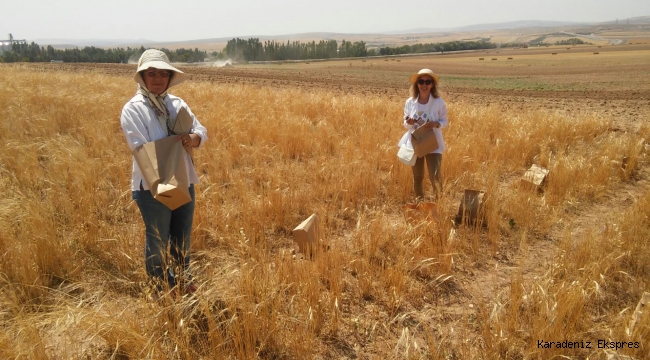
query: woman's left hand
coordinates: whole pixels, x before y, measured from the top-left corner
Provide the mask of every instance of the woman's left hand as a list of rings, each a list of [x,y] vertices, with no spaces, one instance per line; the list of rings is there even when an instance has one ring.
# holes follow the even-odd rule
[[[182,141],[183,146],[188,147],[194,147],[195,137],[199,136],[195,134],[182,134],[177,136],[176,141]]]
[[[427,129],[439,128],[441,124],[436,121],[430,121],[432,122],[428,122],[423,126]]]

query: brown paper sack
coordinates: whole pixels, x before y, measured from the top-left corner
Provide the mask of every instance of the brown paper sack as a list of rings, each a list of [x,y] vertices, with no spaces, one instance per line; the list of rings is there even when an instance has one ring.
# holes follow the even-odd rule
[[[438,149],[438,144],[436,136],[433,130],[429,129],[425,129],[422,127],[418,127],[412,134],[411,140],[415,154],[419,158],[424,156]]]
[[[151,142],[146,143],[138,147],[133,151],[133,155],[154,198],[161,202],[173,210],[191,201],[191,197],[189,193],[189,181],[186,170],[186,163],[184,155],[185,151],[181,142],[176,140],[176,136],[171,136],[166,138]]]
[[[318,218],[316,214],[313,214],[295,228],[293,230],[294,239],[298,244],[299,248],[299,252],[303,253],[305,257],[312,258],[318,249],[318,244],[320,237],[318,222]]]
[[[549,172],[549,170],[534,164],[526,171],[522,178],[522,182],[527,185],[531,185],[539,190],[544,184],[547,176]]]
[[[417,224],[423,221],[437,221],[438,219],[437,205],[435,203],[427,202],[423,202],[415,204],[407,204],[402,207],[406,218],[409,223]]]
[[[456,223],[471,224],[475,224],[477,223],[482,225],[484,220],[485,214],[484,205],[485,191],[481,190],[470,190],[466,189],[462,200],[461,201],[456,219]]]
[[[177,135],[188,134],[192,128],[193,120],[189,113],[184,106],[178,113],[172,129],[172,132]],[[193,154],[192,147],[186,147],[186,152],[187,150],[191,157]]]

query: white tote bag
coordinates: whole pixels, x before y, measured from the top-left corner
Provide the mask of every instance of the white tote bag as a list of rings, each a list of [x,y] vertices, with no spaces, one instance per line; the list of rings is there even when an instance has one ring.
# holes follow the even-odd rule
[[[413,150],[413,146],[411,143],[411,133],[414,131],[409,129],[404,134],[397,144],[399,147],[399,151],[397,151],[397,156],[401,162],[409,166],[414,166],[418,158],[415,154],[415,150]]]
[[[400,161],[405,164],[410,166],[414,166],[417,160],[417,156],[415,156],[415,153],[412,147],[408,147],[405,143],[405,145],[400,146],[400,148],[397,155]]]
[[[414,151],[413,147],[410,141],[411,134],[412,130],[409,130],[404,133],[398,144],[399,150],[397,155],[400,161],[409,166],[414,166],[416,162],[417,158]]]

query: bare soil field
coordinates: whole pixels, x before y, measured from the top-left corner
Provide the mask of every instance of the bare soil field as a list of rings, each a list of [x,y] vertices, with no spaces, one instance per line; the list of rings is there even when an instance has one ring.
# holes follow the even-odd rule
[[[571,38],[577,38],[594,45],[609,45],[612,41],[621,43],[640,44],[650,44],[649,38],[650,26],[646,23],[634,24],[608,24],[589,26],[580,26],[540,27],[536,26],[512,28],[505,23],[500,29],[465,30],[420,32],[405,34],[356,34],[334,33],[309,33],[260,37],[261,41],[270,40],[278,42],[297,41],[306,42],[326,40],[349,41],[353,42],[364,41],[369,48],[396,47],[407,45],[456,41],[473,41],[488,40],[494,44],[517,43],[525,43],[543,37],[542,44],[549,45]],[[180,48],[196,48],[210,52],[223,50],[230,38],[219,38],[184,42],[160,43],[153,45],[158,48],[163,47],[174,50]]]
[[[375,58],[318,62],[280,63],[257,65],[237,65],[230,67],[180,66],[196,80],[217,83],[254,83],[260,86],[325,90],[335,93],[382,94],[399,101],[407,96],[408,75],[420,68],[431,68],[441,76],[441,89],[449,102],[463,102],[483,106],[498,104],[508,111],[543,110],[570,113],[597,112],[613,119],[616,126],[628,127],[650,118],[650,45],[561,46],[521,49],[501,49],[455,54]],[[45,69],[75,71],[89,71],[129,76],[135,67],[127,65],[101,64],[42,64],[32,66]]]

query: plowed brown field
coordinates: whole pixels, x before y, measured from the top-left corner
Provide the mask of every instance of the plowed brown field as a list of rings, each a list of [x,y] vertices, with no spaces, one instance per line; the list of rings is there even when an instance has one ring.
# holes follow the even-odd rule
[[[408,75],[422,68],[430,68],[440,75],[443,95],[448,103],[465,102],[476,105],[494,105],[510,111],[539,110],[557,111],[566,113],[595,112],[615,119],[622,129],[632,127],[650,117],[650,45],[623,45],[613,46],[552,47],[521,49],[497,49],[456,54],[442,54],[313,62],[250,64],[222,67],[188,64],[180,67],[196,80],[223,83],[255,83],[262,87],[289,87],[310,90],[325,89],[334,93],[349,93],[383,95],[395,100],[406,99],[408,92]],[[132,65],[100,64],[33,64],[28,66],[57,71],[88,71],[130,76],[136,68]]]

